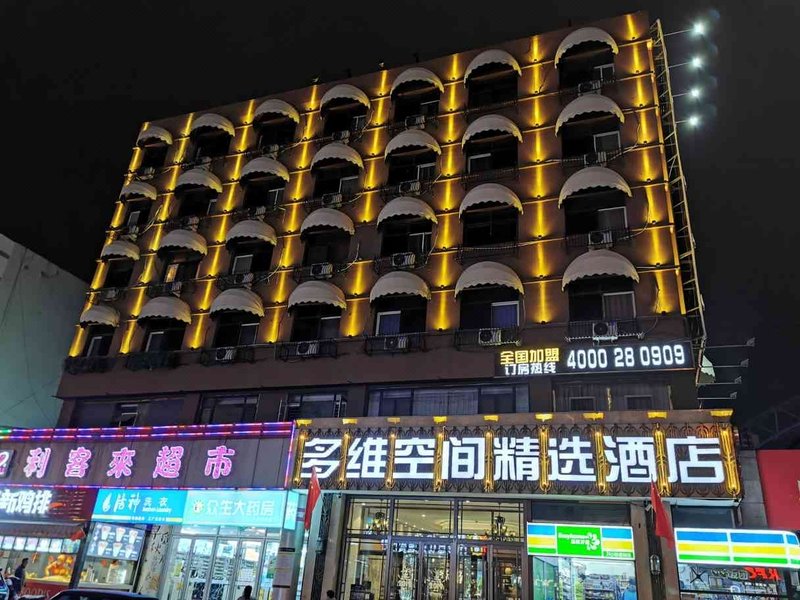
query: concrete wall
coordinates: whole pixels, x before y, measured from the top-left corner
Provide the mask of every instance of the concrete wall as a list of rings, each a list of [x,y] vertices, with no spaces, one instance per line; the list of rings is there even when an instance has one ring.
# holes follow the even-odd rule
[[[61,372],[61,365],[73,335],[75,315],[79,314],[84,302],[87,284],[10,239],[0,234],[0,424],[21,427],[38,427],[55,425],[60,409],[60,401],[54,397]]]

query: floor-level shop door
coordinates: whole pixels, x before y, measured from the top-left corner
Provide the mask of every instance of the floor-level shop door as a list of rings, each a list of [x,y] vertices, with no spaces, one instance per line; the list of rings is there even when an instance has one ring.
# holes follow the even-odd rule
[[[218,539],[216,547],[209,585],[209,591],[206,600],[228,600],[231,596],[231,589],[234,584],[234,579],[236,571],[236,565],[238,556],[239,540],[233,539]],[[201,600],[197,599],[192,598],[192,600]]]
[[[262,550],[264,542],[260,540],[241,540],[239,543],[238,557],[236,566],[234,584],[232,587],[232,594],[229,596],[230,600],[235,600],[241,597],[246,586],[251,586],[253,590],[253,598],[258,597],[258,573],[261,561]]]
[[[500,546],[490,546],[491,562],[492,600],[520,600],[522,596],[522,554],[520,548]]]
[[[184,593],[179,596],[180,600],[205,600],[205,596],[207,592],[207,583],[211,567],[214,543],[214,539],[193,539],[192,542],[191,552],[187,561],[185,586]],[[178,543],[182,541],[179,538]]]
[[[418,600],[418,589],[421,552],[420,544],[416,542],[393,542],[390,560],[389,598],[393,600]]]
[[[456,577],[456,600],[520,600],[522,592],[522,563],[521,552],[518,548],[486,544],[478,545],[460,544],[457,551],[458,559]]]
[[[448,600],[450,588],[450,561],[451,545],[447,543],[424,543],[408,541],[410,542],[393,542],[390,562],[389,595],[390,600]]]

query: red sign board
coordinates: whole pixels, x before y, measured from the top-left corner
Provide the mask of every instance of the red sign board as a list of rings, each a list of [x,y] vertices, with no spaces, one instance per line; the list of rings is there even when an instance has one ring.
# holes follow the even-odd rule
[[[762,450],[757,452],[757,457],[768,523],[771,529],[800,530],[800,450]]]

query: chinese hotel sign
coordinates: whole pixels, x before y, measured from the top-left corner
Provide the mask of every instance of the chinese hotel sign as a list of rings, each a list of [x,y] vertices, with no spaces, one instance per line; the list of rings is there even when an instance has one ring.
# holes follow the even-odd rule
[[[405,416],[402,420],[364,419],[348,425],[331,426],[332,420],[316,420],[299,431],[293,475],[293,486],[304,487],[314,468],[324,489],[443,491],[496,491],[527,494],[646,495],[651,481],[657,481],[664,495],[738,498],[740,487],[731,426],[725,420],[714,420],[707,411],[672,411],[670,418],[690,417],[690,422],[647,420],[647,413],[615,413],[612,423],[604,422],[602,413],[589,413],[576,417],[570,413],[539,415],[504,415],[485,417],[418,418]]]
[[[692,350],[689,341],[677,342],[625,343],[602,346],[579,347],[571,345],[567,348],[554,346],[497,351],[495,369],[495,375],[499,377],[532,376],[579,373],[626,372],[635,372],[653,370],[668,370],[692,368]]]
[[[0,451],[11,453],[3,483],[10,485],[124,487],[148,488],[281,487],[285,484],[286,457],[288,452],[292,428],[290,423],[220,426],[190,426],[106,429],[12,430],[11,435],[0,441]]]

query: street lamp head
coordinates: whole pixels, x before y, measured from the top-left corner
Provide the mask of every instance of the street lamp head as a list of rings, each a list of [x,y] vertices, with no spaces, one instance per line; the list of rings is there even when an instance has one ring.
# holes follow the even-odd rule
[[[692,27],[692,33],[697,36],[701,36],[705,34],[706,30],[706,26],[704,22],[700,21],[696,21]]]
[[[702,94],[702,90],[698,87],[694,87],[689,90],[689,96],[693,99],[698,99],[700,98]]]
[[[687,122],[689,126],[693,128],[698,126],[700,124],[700,120],[699,116],[695,115],[691,115],[693,116],[688,117]]]
[[[698,56],[694,56],[690,61],[691,68],[698,69],[703,66],[703,61],[702,57]]]

